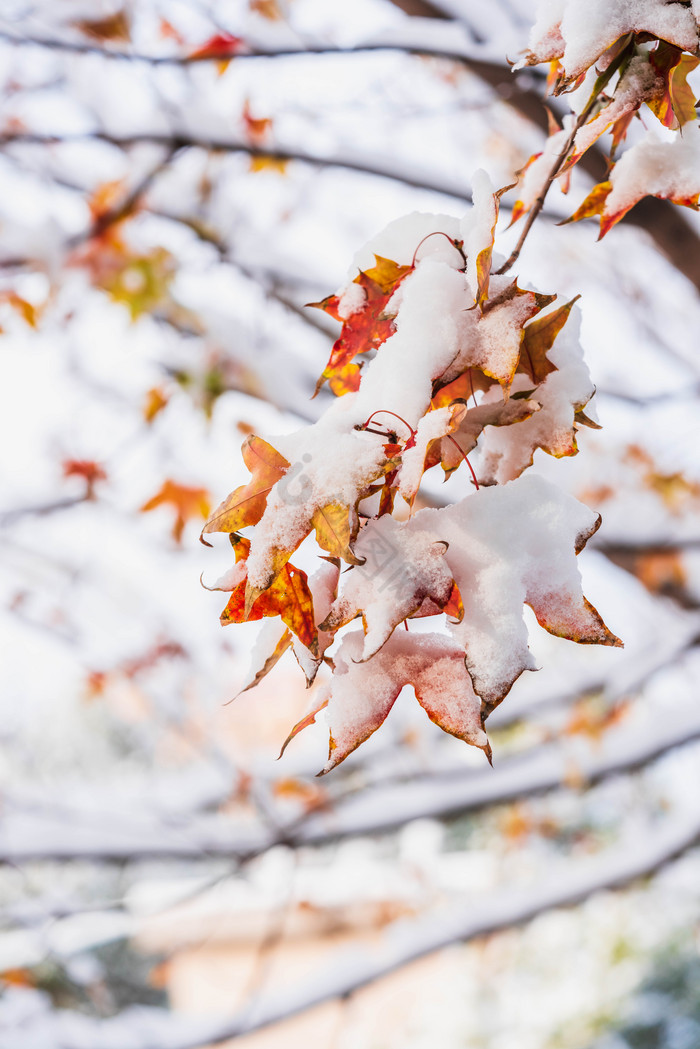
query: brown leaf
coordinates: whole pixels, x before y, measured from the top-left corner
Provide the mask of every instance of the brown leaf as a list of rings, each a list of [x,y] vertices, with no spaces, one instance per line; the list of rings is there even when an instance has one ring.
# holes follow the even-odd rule
[[[581,295],[576,295],[572,300],[554,310],[529,322],[524,329],[518,371],[523,372],[537,385],[544,381],[548,374],[556,370],[556,366],[548,359],[547,354],[552,347],[557,336],[568,319],[573,306]]]
[[[129,18],[125,10],[120,10],[102,19],[77,21],[74,25],[87,35],[99,41],[110,41],[129,42],[131,38]]]

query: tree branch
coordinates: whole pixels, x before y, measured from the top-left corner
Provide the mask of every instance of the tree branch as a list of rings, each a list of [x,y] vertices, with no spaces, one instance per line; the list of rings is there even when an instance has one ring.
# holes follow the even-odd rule
[[[128,813],[116,820],[81,823],[79,814],[64,809],[58,814],[29,811],[9,798],[0,823],[0,861],[16,863],[45,860],[63,861],[77,859],[99,862],[118,862],[158,858],[200,858],[227,857],[244,863],[280,843],[293,847],[324,844],[344,837],[388,832],[415,818],[449,818],[568,786],[573,762],[581,782],[588,785],[643,767],[672,750],[700,739],[700,710],[641,728],[610,730],[596,747],[574,747],[571,741],[548,743],[507,759],[492,769],[460,770],[414,778],[413,782],[375,786],[281,827],[278,833],[218,820],[201,820],[198,827],[190,819],[171,829],[149,819],[134,820]]]
[[[571,860],[560,865],[552,877],[528,887],[496,891],[466,905],[457,906],[452,902],[442,909],[411,920],[398,921],[386,929],[381,943],[368,954],[357,950],[339,952],[306,982],[273,989],[228,1020],[204,1020],[175,1015],[160,1010],[140,1008],[133,1018],[143,1034],[139,1049],[197,1049],[251,1033],[337,998],[344,998],[424,957],[442,949],[525,924],[537,916],[557,908],[575,906],[598,892],[620,889],[641,878],[649,877],[696,845],[700,839],[700,817],[695,813],[651,825],[600,856]],[[105,1049],[122,1042],[129,1017],[128,1009],[113,1020],[97,1020],[61,1011],[51,1017],[51,1036],[65,1049]],[[42,1040],[40,1033],[28,1019],[17,1034],[16,1049],[26,1049]]]

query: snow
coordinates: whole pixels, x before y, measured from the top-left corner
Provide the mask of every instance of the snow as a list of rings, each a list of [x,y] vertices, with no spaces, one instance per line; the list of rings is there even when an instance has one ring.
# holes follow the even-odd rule
[[[638,33],[645,32],[689,51],[694,51],[698,44],[698,11],[677,3],[668,3],[664,0],[544,0],[539,4],[537,20],[530,33],[528,61],[545,62],[559,57],[567,77],[576,78],[585,71],[618,39],[630,32]]]
[[[474,297],[477,298],[478,288],[477,262],[482,252],[490,252],[493,246],[494,234],[498,213],[498,206],[491,180],[485,170],[479,169],[472,175],[472,191],[473,207],[465,215],[461,223],[461,229],[467,261],[466,273],[468,282]]]
[[[335,658],[336,668],[333,677],[327,715],[331,736],[329,760],[323,771],[328,772],[380,727],[405,684],[413,684],[418,700],[433,720],[446,720],[446,729],[482,749],[489,745],[481,724],[481,703],[473,691],[461,648],[442,635],[396,633],[370,661],[359,662],[363,648],[363,635],[359,630],[345,635]]]
[[[452,575],[444,560],[445,546],[434,536],[412,526],[411,522],[401,523],[389,515],[367,523],[355,545],[355,553],[366,562],[343,576],[342,592],[331,608],[330,622],[343,625],[362,612],[366,633],[361,659],[368,660],[384,645],[396,625],[419,609],[426,598],[442,606],[448,601],[453,584]]]
[[[670,140],[663,138],[654,130],[648,131],[643,139],[627,150],[616,164],[610,177],[612,188],[605,202],[605,213],[613,215],[630,207],[641,197],[651,194],[675,199],[682,198],[693,198],[700,193],[700,129],[695,122],[684,127],[682,135],[677,134]]]
[[[479,457],[477,471],[487,482],[500,483],[514,479],[531,463],[536,449],[541,448],[558,458],[576,453],[574,418],[576,410],[586,404],[595,391],[579,340],[580,324],[580,308],[574,305],[571,315],[547,355],[558,370],[549,373],[531,397],[542,407],[529,418],[518,423],[517,427],[493,426],[485,430],[478,443]],[[528,390],[532,384],[527,376],[518,375],[513,389]],[[498,399],[498,392],[488,391],[481,404]]]
[[[598,515],[549,482],[534,475],[526,475],[505,485],[483,489],[446,508],[421,510],[405,527],[424,530],[450,544],[444,556],[462,595],[465,613],[461,622],[449,626],[450,632],[463,646],[476,691],[490,702],[499,702],[523,670],[536,668],[527,644],[528,631],[523,618],[523,604],[530,604],[542,625],[552,633],[606,642],[599,618],[585,603],[581,592],[581,579],[575,555],[579,542],[595,530]]]
[[[429,258],[457,268],[463,265],[462,258],[445,236],[431,234],[444,234],[451,239],[460,239],[460,222],[454,215],[414,212],[396,219],[389,223],[355,254],[349,274],[354,280],[357,270],[365,271],[375,264],[375,255],[391,259],[399,265],[410,265],[416,256],[416,261]]]

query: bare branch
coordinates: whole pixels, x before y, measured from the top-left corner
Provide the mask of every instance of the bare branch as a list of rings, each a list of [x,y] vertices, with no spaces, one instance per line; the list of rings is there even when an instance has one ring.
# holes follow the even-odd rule
[[[106,825],[103,821],[82,823],[78,812],[29,811],[10,798],[0,825],[0,861],[19,863],[49,859],[60,861],[78,859],[107,862],[155,858],[199,858],[226,857],[245,862],[280,843],[293,847],[322,844],[354,835],[387,832],[413,819],[452,817],[568,786],[574,757],[580,782],[590,784],[645,766],[672,750],[700,739],[700,709],[647,727],[610,730],[598,745],[585,751],[557,742],[534,747],[497,765],[495,769],[461,770],[415,778],[411,783],[380,785],[336,802],[333,808],[303,817],[273,833],[261,828],[203,820],[196,826],[191,818],[173,829],[143,817],[136,821],[128,814]]]
[[[274,988],[231,1019],[214,1021],[174,1016],[162,1010],[138,1011],[138,1026],[144,1033],[140,1049],[195,1049],[242,1036],[299,1014],[331,1000],[346,997],[417,960],[449,946],[470,941],[527,923],[537,916],[557,908],[575,906],[598,892],[619,889],[653,874],[695,846],[700,838],[700,817],[695,813],[651,825],[601,855],[584,859],[577,858],[561,865],[553,876],[532,886],[496,891],[460,907],[451,903],[441,911],[394,923],[368,955],[357,950],[338,952],[332,963],[303,984]],[[73,1015],[59,1013],[52,1017],[52,1035],[63,1049],[80,1049],[89,1043],[92,1049],[107,1049],[123,1039],[128,1010],[113,1021],[83,1018],[77,1027]],[[25,1049],[40,1040],[28,1019],[17,1037],[17,1049]]]

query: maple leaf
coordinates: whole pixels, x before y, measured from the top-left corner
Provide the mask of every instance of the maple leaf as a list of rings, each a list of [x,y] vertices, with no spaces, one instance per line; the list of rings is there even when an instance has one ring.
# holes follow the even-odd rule
[[[554,310],[531,321],[524,329],[518,370],[524,373],[538,386],[557,367],[547,358],[547,353],[552,347],[557,336],[566,322],[574,305],[581,296],[577,294],[573,299]]]
[[[467,402],[471,398],[473,399],[476,392],[484,392],[492,387],[495,380],[483,373],[480,369],[468,368],[455,378],[445,383],[440,380],[434,384],[434,390],[431,402],[433,408],[447,407],[459,400]]]
[[[527,630],[522,615],[523,604],[528,604],[546,631],[578,642],[620,646],[621,642],[607,628],[596,610],[583,596],[575,557],[599,526],[601,517],[539,476],[524,476],[506,485],[486,488],[446,508],[420,510],[404,527],[409,531],[422,530],[449,543],[444,557],[462,596],[464,616],[460,623],[448,626],[455,639],[463,644],[474,688],[489,710],[498,705],[523,671],[534,667],[527,643]]]
[[[366,635],[361,660],[368,660],[383,646],[397,625],[417,612],[426,600],[441,610],[453,596],[454,579],[444,560],[446,544],[397,521],[392,516],[385,516],[366,524],[356,544],[356,551],[364,557],[364,564],[345,576],[341,595],[335,600],[326,619],[321,624],[321,629],[334,631],[361,614]]]
[[[147,392],[142,409],[142,413],[145,421],[150,425],[161,411],[168,405],[169,398],[166,392],[160,387],[153,387]]]
[[[465,456],[474,449],[481,434],[486,426],[507,426],[527,420],[536,412],[541,410],[541,405],[537,400],[526,398],[509,398],[506,402],[498,401],[483,403],[462,413],[450,439],[442,438],[429,453],[427,467],[440,462],[448,475],[460,466]]]
[[[284,476],[275,486],[256,531],[253,535],[250,567],[251,591],[261,592],[268,587],[291,554],[313,529],[320,546],[332,556],[356,565],[353,545],[359,526],[358,504],[373,490],[373,483],[396,467],[399,461],[387,457],[382,445],[375,443],[377,438],[354,429],[346,433],[347,422],[341,410],[337,427],[324,421],[299,433],[280,438],[283,447],[288,446],[293,463]],[[344,470],[339,472],[337,462],[344,463]],[[343,401],[337,401],[338,408],[342,409]]]
[[[62,465],[64,478],[75,477],[80,477],[85,481],[86,487],[86,496],[89,500],[94,498],[94,489],[96,484],[107,479],[107,474],[101,464],[91,460],[81,460],[69,459],[64,461]]]
[[[647,102],[648,106],[666,127],[676,129],[696,118],[694,90],[687,84],[687,76],[700,64],[700,58],[684,54],[681,49],[661,41],[649,57],[650,63],[657,70],[662,86],[656,97]]]
[[[129,42],[131,38],[130,33],[130,24],[128,16],[125,10],[120,10],[104,18],[93,20],[84,20],[74,23],[81,31],[97,40],[104,41],[110,41]]]
[[[528,52],[516,67],[560,60],[563,75],[558,79],[557,92],[567,89],[605,54],[604,69],[625,50],[634,46],[634,37],[641,34],[648,39],[661,39],[685,51],[696,51],[698,44],[698,30],[695,15],[688,4],[673,4],[673,18],[669,18],[669,5],[662,2],[639,4],[616,0],[594,9],[575,0],[562,0],[541,13],[531,34]]]
[[[288,563],[281,568],[275,580],[265,592],[258,594],[250,602],[247,578],[247,561],[250,551],[250,541],[232,533],[230,537],[236,557],[236,564],[233,570],[212,589],[231,590],[231,596],[220,618],[222,625],[258,620],[270,616],[279,616],[289,629],[313,655],[318,655],[318,635],[314,618],[313,600],[305,572]]]
[[[190,53],[188,57],[196,59],[219,58],[229,58],[248,50],[248,46],[244,39],[226,32],[222,32],[214,35]]]
[[[328,702],[327,715],[330,732],[328,761],[320,774],[325,774],[335,767],[382,725],[404,685],[412,684],[417,699],[432,721],[445,731],[484,751],[490,760],[491,750],[482,725],[480,700],[473,690],[461,648],[448,638],[437,634],[394,634],[379,652],[368,662],[360,662],[365,640],[361,631],[354,631],[345,635],[334,660],[335,666]],[[301,730],[296,725],[293,734]]]
[[[270,171],[279,174],[286,174],[287,168],[289,164],[289,160],[285,157],[263,154],[254,154],[250,157],[249,168],[250,173],[256,173],[264,171]]]
[[[478,368],[486,375],[496,380],[502,388],[504,401],[507,397],[520,359],[525,324],[557,297],[518,288],[517,280],[507,281],[484,305],[474,327],[472,339],[465,341],[465,363]]]
[[[340,311],[342,300],[335,295],[308,306],[322,309],[343,323],[342,331],[334,345],[327,365],[318,381],[315,392],[318,393],[325,381],[329,381],[332,390],[337,396],[359,389],[360,367],[352,362],[357,355],[379,348],[394,332],[394,318],[386,313],[386,308],[400,282],[414,269],[413,265],[399,265],[391,260],[375,255],[376,265],[370,269],[359,273],[354,282],[364,293],[362,304],[347,315]]]
[[[0,291],[0,302],[6,302],[15,312],[19,314],[30,327],[36,329],[39,321],[40,310],[32,303],[18,294],[12,289],[5,289]]]
[[[322,548],[335,557],[341,558],[350,565],[360,565],[364,562],[354,554],[350,544],[355,539],[359,524],[356,514],[350,511],[348,507],[338,503],[331,503],[315,511],[311,519],[311,524],[315,532],[317,542]]]
[[[262,17],[270,21],[278,21],[283,19],[283,14],[277,0],[249,0],[249,8],[251,12],[258,14]]]
[[[191,519],[197,517],[208,517],[210,510],[209,496],[206,489],[185,486],[167,478],[157,493],[140,508],[141,512],[149,512],[161,506],[171,506],[175,512],[175,518],[172,531],[173,537],[176,543],[180,543],[185,525]]]
[[[260,145],[268,138],[271,131],[273,122],[271,118],[254,117],[251,110],[250,101],[247,97],[243,105],[242,116],[242,120],[246,136],[253,144]]]
[[[289,462],[264,440],[252,434],[243,443],[241,450],[244,463],[252,475],[251,481],[237,488],[219,505],[203,528],[202,535],[214,532],[232,533],[259,522],[265,510],[268,496],[275,483],[281,479],[290,467]]]

